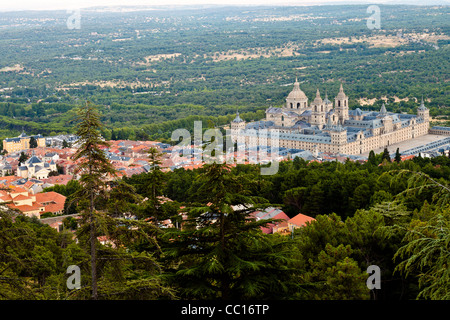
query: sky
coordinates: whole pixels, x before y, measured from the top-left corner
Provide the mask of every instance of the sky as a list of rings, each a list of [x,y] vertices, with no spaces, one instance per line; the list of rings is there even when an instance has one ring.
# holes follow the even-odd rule
[[[79,9],[95,6],[152,5],[194,5],[198,4],[241,5],[304,5],[327,4],[387,4],[392,3],[415,4],[450,4],[450,0],[244,0],[246,1],[238,0],[0,0],[0,11],[44,10],[56,10]]]

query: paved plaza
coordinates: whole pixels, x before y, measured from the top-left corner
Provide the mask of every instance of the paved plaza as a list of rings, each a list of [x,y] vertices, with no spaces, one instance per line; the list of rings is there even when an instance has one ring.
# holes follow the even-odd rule
[[[409,140],[393,144],[387,147],[390,154],[395,154],[398,147],[400,152],[401,153],[407,150],[423,145],[440,140],[448,138],[449,136],[440,135],[432,134],[425,134],[427,135],[420,136],[411,140]],[[383,153],[384,148],[385,147],[374,150],[375,154]],[[365,153],[361,154],[361,156],[368,157],[369,151]]]

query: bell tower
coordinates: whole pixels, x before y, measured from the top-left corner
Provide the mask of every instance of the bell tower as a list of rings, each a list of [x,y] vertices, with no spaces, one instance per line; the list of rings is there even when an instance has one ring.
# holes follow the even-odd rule
[[[343,123],[345,121],[349,119],[349,115],[348,110],[349,110],[348,105],[348,96],[344,93],[342,83],[341,83],[338,95],[335,98],[335,109],[339,120]]]
[[[320,95],[319,89],[317,89],[316,96],[314,100],[311,105],[312,110],[311,115],[311,124],[318,126],[320,130],[321,129],[323,128],[326,122],[326,111],[324,103]]]

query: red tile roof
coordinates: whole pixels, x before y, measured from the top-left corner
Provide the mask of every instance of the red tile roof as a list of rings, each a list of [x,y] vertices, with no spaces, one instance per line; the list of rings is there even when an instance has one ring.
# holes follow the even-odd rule
[[[295,225],[299,227],[306,225],[306,223],[312,223],[310,222],[317,220],[309,216],[299,213],[299,214],[292,218],[293,219],[288,220],[288,222]]]
[[[18,196],[14,197],[14,199],[12,200],[17,201],[24,200],[28,200],[31,198],[28,196],[24,196],[26,195],[19,194]]]

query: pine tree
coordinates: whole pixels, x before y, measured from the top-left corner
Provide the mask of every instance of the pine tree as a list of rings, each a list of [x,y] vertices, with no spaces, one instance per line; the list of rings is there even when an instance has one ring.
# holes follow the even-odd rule
[[[82,223],[89,225],[89,241],[91,260],[92,299],[98,299],[97,272],[97,239],[99,223],[99,218],[96,208],[96,199],[104,197],[107,187],[107,179],[111,176],[115,175],[115,170],[101,148],[109,145],[101,138],[100,131],[101,126],[100,117],[96,108],[88,102],[82,107],[78,111],[78,119],[79,123],[77,129],[79,148],[73,156],[73,160],[77,162],[75,173],[80,175],[79,181],[82,187],[78,190],[75,197],[79,199],[84,199],[88,201],[84,206],[82,214]]]
[[[426,222],[419,223],[413,222],[410,227],[403,240],[407,243],[399,249],[393,258],[406,258],[397,265],[396,270],[406,275],[414,275],[418,277],[421,290],[416,299],[422,298],[434,300],[450,300],[450,265],[449,267],[450,255],[449,245],[450,239],[450,221],[448,208],[443,213],[439,213]]]
[[[162,159],[161,161],[162,154],[159,150],[153,147],[147,151],[148,155],[148,161],[150,169],[145,178],[146,191],[144,194],[147,198],[144,209],[144,216],[154,218],[157,225],[159,218],[161,214],[161,202],[159,197],[163,195],[162,191],[164,182],[164,174],[161,170],[160,166],[162,163]]]
[[[375,154],[373,150],[372,149],[369,153],[368,159],[368,163],[373,164],[371,165],[376,165],[376,159]]]
[[[387,148],[384,148],[384,150],[382,156],[382,161],[386,160],[387,162],[391,162],[390,154]]]
[[[401,161],[401,155],[399,151],[399,147],[398,149],[397,147],[395,157],[395,162],[400,163]]]
[[[30,148],[36,148],[38,145],[36,140],[33,136],[31,137],[30,138],[29,144]]]
[[[196,195],[186,209],[188,214],[182,231],[175,230],[166,233],[164,237],[167,241],[165,251],[178,267],[173,280],[182,288],[181,295],[189,298],[212,299],[242,299],[272,297],[281,298],[293,283],[287,280],[291,273],[289,259],[290,250],[286,247],[285,240],[275,241],[260,230],[260,226],[266,226],[271,220],[256,221],[250,213],[263,207],[264,200],[247,194],[248,183],[243,177],[230,174],[230,168],[224,164],[213,163],[203,166],[204,173],[198,176],[199,184],[193,184],[197,188]]]
[[[28,155],[23,152],[21,152],[21,153],[18,160],[20,164],[21,162],[22,164],[29,158]]]
[[[140,244],[146,243],[146,249],[160,251],[156,239],[157,235],[160,231],[152,224],[139,220],[124,219],[124,213],[132,213],[130,203],[139,199],[134,196],[134,189],[123,182],[114,180],[116,172],[103,151],[108,145],[102,138],[100,134],[101,124],[97,109],[88,102],[79,112],[78,136],[80,145],[73,158],[77,163],[75,173],[80,175],[79,183],[81,187],[73,194],[72,201],[77,201],[81,214],[80,226],[77,230],[77,237],[81,245],[88,248],[90,253],[91,299],[98,299],[101,288],[101,297],[120,299],[156,299],[162,296],[170,298],[174,297],[173,290],[166,286],[161,276],[161,267],[153,256],[153,252],[137,250]],[[102,245],[98,240],[98,236],[105,236],[111,245]],[[83,299],[85,295],[84,290],[80,290],[73,296]]]

